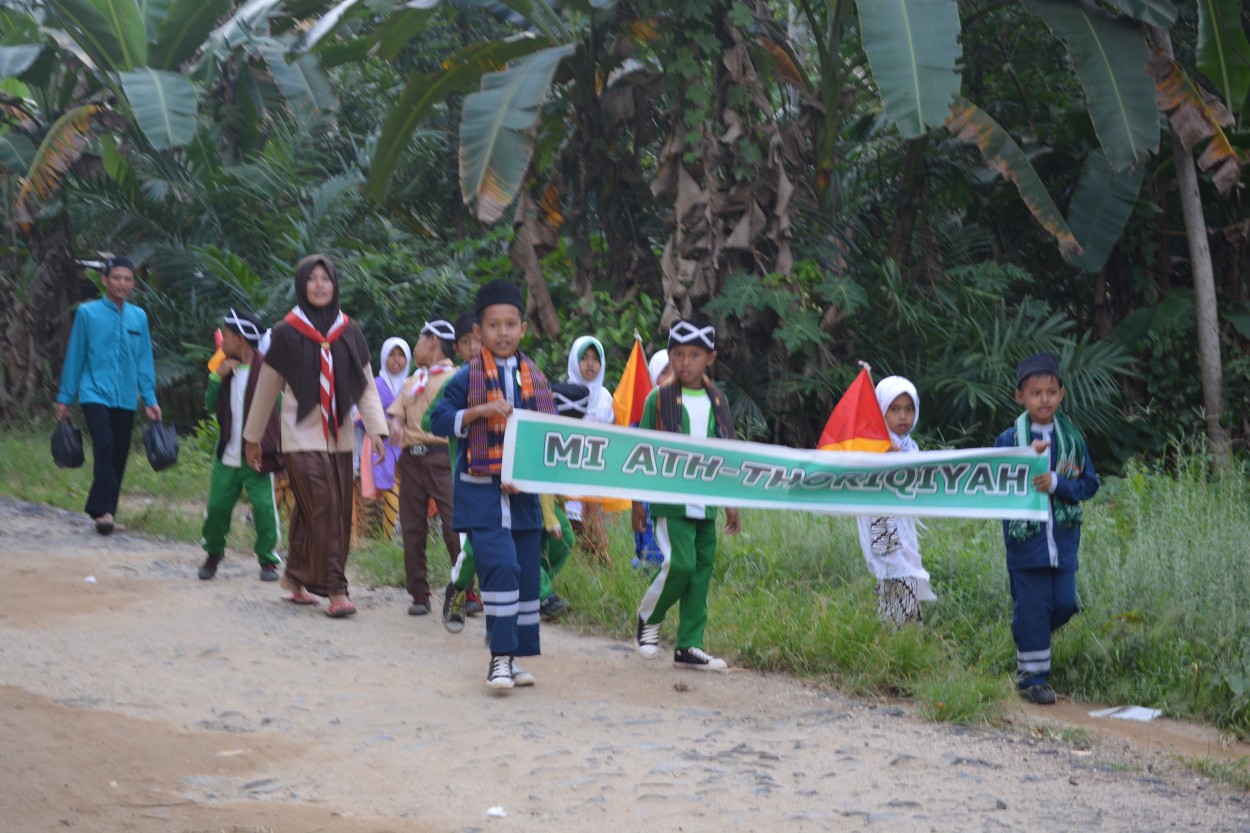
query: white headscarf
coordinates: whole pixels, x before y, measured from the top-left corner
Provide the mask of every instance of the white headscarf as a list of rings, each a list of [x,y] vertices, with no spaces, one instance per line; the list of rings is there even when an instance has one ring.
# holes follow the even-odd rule
[[[917,390],[912,382],[902,376],[890,376],[882,379],[874,388],[880,408],[884,417],[890,405],[899,395],[906,394],[911,397],[915,410],[915,419],[912,426],[913,430],[919,419],[919,400]],[[904,435],[897,435],[890,431],[890,437],[900,451],[918,451],[918,445],[911,439],[910,434]]]
[[[589,401],[592,407],[598,402],[606,373],[606,365],[605,352],[602,345],[597,338],[588,335],[579,337],[574,342],[568,358],[568,382],[575,384],[584,385],[590,390]],[[587,380],[582,377],[578,363],[585,351],[592,346],[596,349],[600,360],[600,370],[593,380]]]
[[[659,385],[659,377],[670,364],[668,349],[661,349],[652,356],[648,363],[648,372],[654,387]]]
[[[394,396],[399,396],[411,365],[411,351],[409,345],[404,339],[397,337],[391,337],[386,340],[381,348],[378,378],[383,379]],[[405,357],[405,367],[399,374],[392,374],[387,367],[387,357],[396,346],[400,348]]]

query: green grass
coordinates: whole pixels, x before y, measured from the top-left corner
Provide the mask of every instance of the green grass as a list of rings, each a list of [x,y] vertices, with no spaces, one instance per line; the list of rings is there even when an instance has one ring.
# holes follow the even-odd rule
[[[1188,757],[1182,756],[1177,759],[1182,765],[1217,781],[1245,790],[1250,790],[1250,757],[1242,757],[1235,760],[1223,760],[1212,758],[1208,756],[1198,757]]]
[[[926,627],[895,630],[877,622],[872,581],[864,566],[853,519],[797,513],[745,511],[742,535],[722,538],[710,599],[707,648],[741,666],[787,673],[836,685],[850,693],[913,698],[920,712],[935,719],[963,723],[994,721],[1013,695],[1014,650],[1009,627],[1011,610],[1000,523],[943,519],[924,522],[920,545],[939,600],[925,606]],[[1110,479],[1086,510],[1078,587],[1083,611],[1054,638],[1054,685],[1079,700],[1160,707],[1169,715],[1206,721],[1240,738],[1250,736],[1250,559],[1245,540],[1250,526],[1250,483],[1244,466],[1221,478],[1209,479],[1203,454],[1188,454],[1169,472],[1130,464],[1123,477]],[[573,603],[572,627],[631,640],[635,611],[650,574],[631,569],[632,538],[624,515],[610,517],[610,560],[603,566],[577,554],[557,579],[557,591]],[[208,476],[208,454],[194,438],[184,438],[182,458],[175,469],[153,474],[140,451],[132,457],[124,488],[127,510],[122,519],[131,529],[196,542]],[[91,470],[56,470],[48,452],[47,432],[6,432],[0,439],[0,492],[80,511]],[[353,553],[351,562],[361,582],[403,586],[402,551],[396,542],[368,542]],[[438,534],[428,542],[432,587],[447,581],[447,557]],[[240,523],[232,533],[231,547],[249,548],[251,530]],[[672,641],[676,616],[668,617],[662,636]]]

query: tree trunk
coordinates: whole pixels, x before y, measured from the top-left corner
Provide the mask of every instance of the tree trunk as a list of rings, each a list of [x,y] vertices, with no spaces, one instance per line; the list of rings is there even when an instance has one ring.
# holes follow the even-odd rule
[[[1206,225],[1199,190],[1195,163],[1176,132],[1169,127],[1178,188],[1188,245],[1197,312],[1198,358],[1208,436],[1211,443],[1216,470],[1226,469],[1231,461],[1230,438],[1220,422],[1224,412],[1222,363],[1218,321],[1218,303]],[[1161,28],[1151,27],[1154,39],[1168,59],[1174,58],[1170,34]]]
[[[80,300],[78,286],[80,271],[72,256],[72,239],[68,219],[63,216],[34,229],[29,251],[38,264],[30,284],[23,284],[18,269],[0,269],[0,359],[3,363],[0,379],[0,421],[11,422],[30,419],[47,411],[55,395],[75,303]]]

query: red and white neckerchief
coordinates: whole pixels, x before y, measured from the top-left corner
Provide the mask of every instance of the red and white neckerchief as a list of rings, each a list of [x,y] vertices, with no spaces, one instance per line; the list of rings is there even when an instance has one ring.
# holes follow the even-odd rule
[[[454,370],[454,366],[448,362],[444,361],[429,368],[419,367],[413,375],[415,383],[408,396],[415,397],[422,393],[426,387],[430,376],[436,375]]]
[[[334,393],[335,387],[334,362],[330,347],[345,331],[350,319],[341,311],[327,333],[323,336],[312,324],[302,310],[296,307],[285,316],[284,320],[303,336],[319,344],[320,352],[320,408],[325,438],[338,438],[338,417]]]

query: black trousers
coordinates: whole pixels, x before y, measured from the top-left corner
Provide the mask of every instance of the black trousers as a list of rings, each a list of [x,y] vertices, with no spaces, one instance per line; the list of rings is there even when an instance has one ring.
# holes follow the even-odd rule
[[[93,518],[116,513],[121,484],[128,457],[135,414],[134,410],[112,408],[98,404],[82,404],[81,408],[92,441],[93,453],[93,480],[84,511]]]

